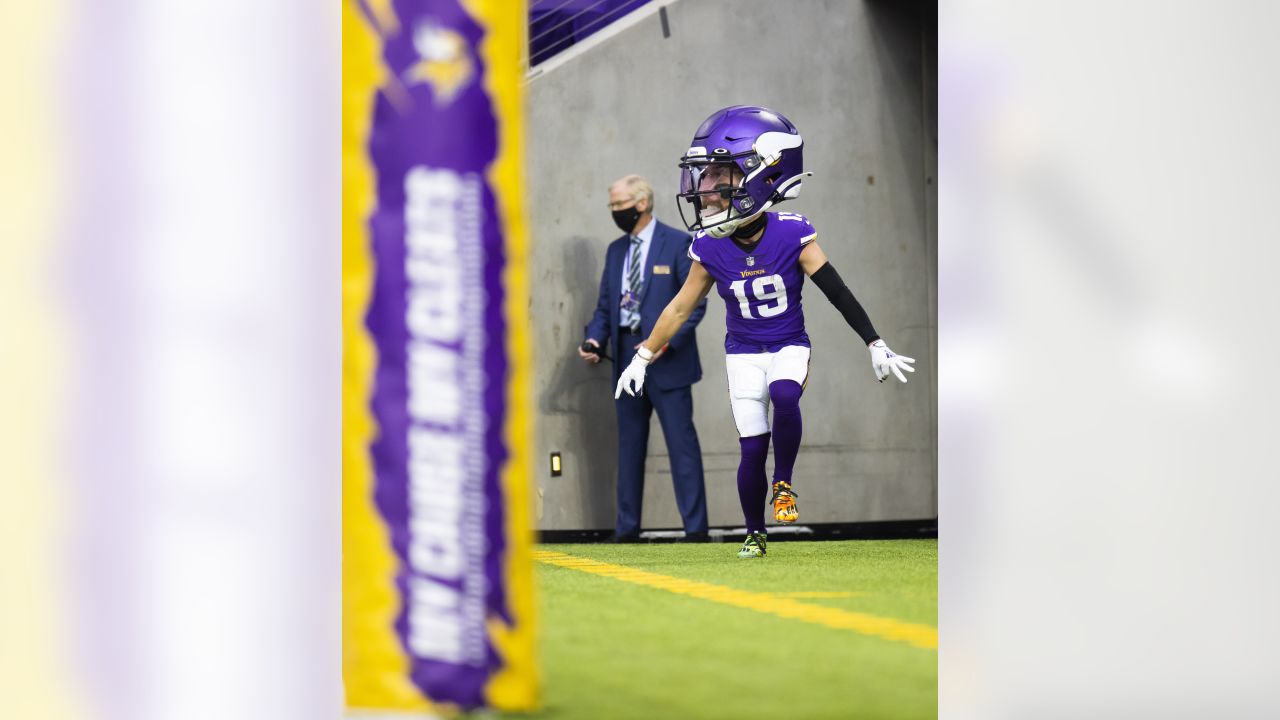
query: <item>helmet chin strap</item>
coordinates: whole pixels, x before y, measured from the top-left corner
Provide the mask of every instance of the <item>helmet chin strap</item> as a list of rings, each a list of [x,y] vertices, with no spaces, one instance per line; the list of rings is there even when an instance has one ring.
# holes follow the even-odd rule
[[[757,224],[764,220],[764,213],[775,203],[771,200],[765,203],[752,215],[733,219],[718,223],[705,231],[708,235],[715,238],[723,238],[732,234],[736,235],[739,228],[743,229],[739,232],[746,232],[749,227],[751,231],[745,236],[748,237],[759,229]],[[705,219],[714,223],[720,214]],[[732,212],[732,208],[726,208],[723,214],[728,214]],[[748,228],[744,228],[743,224],[748,224]]]
[[[734,221],[730,221],[707,229],[706,232],[709,236],[719,239],[729,236],[733,231],[737,227],[738,223]]]
[[[721,217],[727,218],[731,213],[731,209],[727,208],[721,212],[703,219],[704,226],[709,223],[711,227],[707,227],[705,231],[709,236],[716,238],[722,238],[727,236],[731,233],[740,225],[743,220],[737,218],[720,220]]]

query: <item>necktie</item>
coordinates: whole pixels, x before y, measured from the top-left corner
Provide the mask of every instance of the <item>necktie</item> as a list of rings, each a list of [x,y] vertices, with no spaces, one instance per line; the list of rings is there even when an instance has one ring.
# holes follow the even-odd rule
[[[634,298],[638,298],[641,282],[642,269],[641,254],[641,239],[637,237],[632,237],[632,248],[630,258],[628,280],[628,288]],[[639,326],[639,318],[635,317],[633,312],[633,317],[629,318],[631,323],[630,327],[634,330]]]

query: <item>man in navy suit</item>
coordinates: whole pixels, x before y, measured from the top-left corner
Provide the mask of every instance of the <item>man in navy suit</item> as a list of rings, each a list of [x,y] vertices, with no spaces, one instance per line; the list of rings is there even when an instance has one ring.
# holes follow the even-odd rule
[[[633,542],[639,539],[645,464],[651,416],[656,409],[669,453],[675,493],[687,540],[705,541],[708,527],[701,451],[692,419],[691,385],[702,378],[694,328],[706,313],[704,299],[649,366],[644,393],[635,397],[625,394],[615,400],[619,439],[616,527],[612,542]],[[653,189],[641,175],[627,175],[610,186],[610,207],[615,222],[625,234],[609,244],[596,308],[579,355],[588,363],[598,363],[610,344],[614,347],[613,378],[615,386],[622,369],[629,364],[640,342],[648,336],[661,313],[685,282],[691,263],[687,253],[692,237],[653,219]]]

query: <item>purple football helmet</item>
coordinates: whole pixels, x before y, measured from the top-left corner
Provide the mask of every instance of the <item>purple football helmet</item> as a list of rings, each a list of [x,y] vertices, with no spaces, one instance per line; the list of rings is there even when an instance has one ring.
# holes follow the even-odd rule
[[[812,173],[803,172],[801,136],[795,126],[781,114],[763,107],[740,105],[718,110],[703,122],[696,132],[690,147],[681,159],[680,214],[689,230],[702,230],[712,237],[725,237],[778,203],[798,196],[803,177]],[[686,208],[691,212],[693,218],[687,217]]]

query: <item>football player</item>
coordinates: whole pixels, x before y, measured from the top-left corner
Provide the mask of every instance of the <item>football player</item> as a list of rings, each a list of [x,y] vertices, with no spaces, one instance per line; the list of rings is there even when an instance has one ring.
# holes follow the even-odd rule
[[[874,374],[879,381],[892,376],[905,383],[904,371],[914,373],[912,358],[894,354],[876,332],[868,316],[816,242],[817,232],[803,215],[769,210],[785,200],[797,197],[804,177],[801,136],[795,126],[779,113],[759,106],[734,106],[714,112],[697,130],[690,147],[681,159],[680,207],[683,221],[695,235],[688,252],[693,264],[681,291],[670,302],[618,381],[615,395],[642,392],[646,366],[714,286],[726,304],[726,359],[731,407],[742,447],[737,483],[748,535],[738,556],[749,559],[765,555],[767,538],[764,517],[769,486],[764,469],[771,441],[774,454],[772,510],[777,523],[795,523],[799,517],[792,473],[801,439],[802,425],[799,401],[807,380],[810,352],[801,305],[801,290],[806,275],[818,286],[868,348]]]

